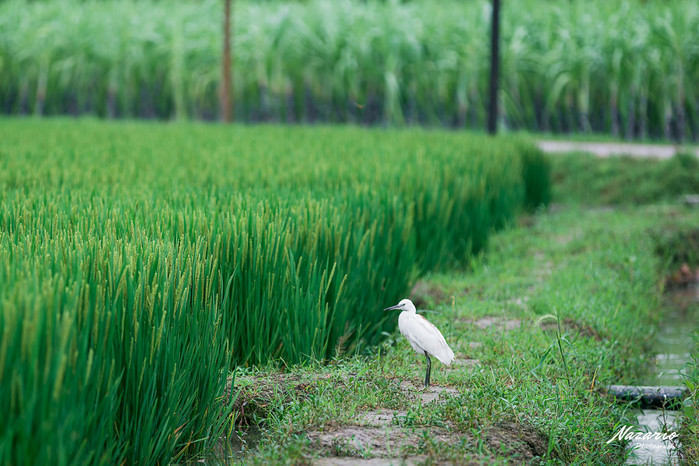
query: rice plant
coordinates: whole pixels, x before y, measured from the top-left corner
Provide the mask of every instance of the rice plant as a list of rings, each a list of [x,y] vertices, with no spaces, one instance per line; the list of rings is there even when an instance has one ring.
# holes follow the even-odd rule
[[[347,0],[312,0],[308,2],[274,0],[267,2],[236,2],[234,22],[234,76],[237,119],[248,121],[310,122],[348,122],[364,124],[419,124],[485,128],[488,63],[489,0],[396,2]],[[699,76],[699,5],[693,0],[653,1],[633,0],[549,1],[521,0],[503,6],[501,123],[505,128],[565,132],[604,132],[627,138],[699,138],[699,104],[696,86]],[[123,117],[216,119],[220,42],[220,4],[215,0],[200,3],[117,0],[94,2],[12,0],[0,3],[0,110],[7,114],[90,114],[105,117]]]
[[[226,421],[226,379],[231,366],[275,360],[287,363],[338,356],[378,342],[391,324],[379,309],[403,296],[420,273],[454,262],[466,261],[473,252],[483,248],[491,231],[502,226],[529,202],[524,166],[537,171],[536,157],[520,155],[534,148],[518,140],[493,141],[484,136],[422,131],[372,131],[350,128],[225,127],[184,124],[106,124],[91,120],[0,120],[3,142],[0,153],[0,402],[5,417],[0,426],[0,462],[9,464],[160,463],[209,451],[224,432]],[[546,171],[533,179],[548,183]]]

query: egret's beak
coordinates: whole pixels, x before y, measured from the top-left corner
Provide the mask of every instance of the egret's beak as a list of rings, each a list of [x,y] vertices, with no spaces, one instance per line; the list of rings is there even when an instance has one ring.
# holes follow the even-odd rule
[[[393,310],[398,309],[402,307],[401,305],[394,305],[396,306],[389,307],[384,309],[384,311]]]

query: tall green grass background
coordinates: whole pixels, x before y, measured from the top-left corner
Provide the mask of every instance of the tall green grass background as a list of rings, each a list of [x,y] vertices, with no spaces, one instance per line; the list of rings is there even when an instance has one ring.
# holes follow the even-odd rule
[[[407,2],[370,0],[238,1],[234,10],[234,96],[237,119],[244,121],[311,122],[351,122],[365,124],[421,124],[485,128],[488,91],[490,0],[419,0]],[[602,132],[630,138],[699,138],[699,3],[694,0],[647,1],[643,0],[517,0],[503,4],[500,102],[503,128],[556,132]],[[107,117],[124,117],[216,119],[218,113],[222,11],[221,1],[209,0],[198,3],[118,0],[96,1],[52,0],[37,2],[11,0],[0,2],[0,111],[6,114],[89,114]]]
[[[0,120],[0,314],[0,464],[164,463],[210,450],[226,428],[225,384],[231,367],[274,359],[288,363],[333,357],[376,343],[392,325],[380,309],[405,296],[416,277],[428,270],[465,261],[484,247],[491,231],[504,225],[525,206],[546,203],[548,198],[526,184],[548,182],[548,161],[524,140],[427,131],[384,131],[349,128],[227,127],[186,124],[101,123],[93,120],[19,120]]]

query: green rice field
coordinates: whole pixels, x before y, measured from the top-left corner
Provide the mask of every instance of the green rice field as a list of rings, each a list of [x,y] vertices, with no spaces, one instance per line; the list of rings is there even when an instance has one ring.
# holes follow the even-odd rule
[[[331,358],[374,345],[396,324],[379,310],[403,296],[422,273],[465,262],[486,245],[490,233],[511,221],[518,212],[549,202],[549,162],[527,140],[419,130],[374,130],[321,127],[233,126],[61,120],[0,119],[0,310],[0,409],[5,415],[0,427],[0,464],[153,464],[193,457],[210,450],[227,427],[230,397],[223,397],[230,369],[271,359],[283,364]]]

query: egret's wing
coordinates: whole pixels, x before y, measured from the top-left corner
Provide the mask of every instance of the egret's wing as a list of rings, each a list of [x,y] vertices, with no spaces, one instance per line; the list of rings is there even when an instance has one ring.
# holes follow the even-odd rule
[[[454,358],[454,353],[448,345],[440,331],[435,326],[422,316],[418,314],[407,314],[402,331],[407,338],[415,341],[418,345],[445,365],[450,365]]]

